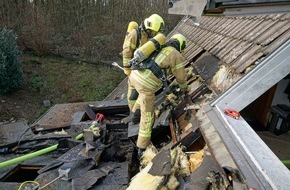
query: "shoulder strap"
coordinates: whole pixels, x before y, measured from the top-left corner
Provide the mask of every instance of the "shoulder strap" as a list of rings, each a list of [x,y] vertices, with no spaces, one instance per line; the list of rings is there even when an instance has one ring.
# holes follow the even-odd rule
[[[161,80],[163,84],[165,90],[167,90],[168,87],[167,78],[166,68],[161,68],[154,60],[159,53],[160,53],[163,48],[164,48],[168,46],[165,44],[161,46],[160,47],[160,48],[151,54],[147,59],[148,65],[149,63],[149,68],[155,76]]]
[[[139,28],[140,27],[136,27],[135,29],[137,33],[137,40],[136,45],[136,49],[139,47],[141,39],[141,32]]]
[[[146,58],[140,63],[132,65],[131,68],[133,70],[148,69],[149,69],[150,65],[151,65],[152,61],[155,62],[154,60],[159,53],[160,53],[163,48],[167,47],[167,45],[163,44],[165,45],[160,46],[160,48],[154,51]],[[156,65],[158,65],[157,62]]]

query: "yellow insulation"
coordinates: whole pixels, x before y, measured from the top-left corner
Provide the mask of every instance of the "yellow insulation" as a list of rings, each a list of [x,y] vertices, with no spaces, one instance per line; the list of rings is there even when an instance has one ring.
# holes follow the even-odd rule
[[[178,179],[177,181],[177,176],[181,176],[183,177],[188,176],[198,167],[199,167],[203,159],[204,151],[203,149],[195,154],[190,155],[189,160],[187,155],[183,151],[183,147],[179,146],[175,147],[170,153],[171,157],[171,164],[172,166],[171,173],[168,177],[164,176],[154,176],[148,173],[152,166],[153,165],[152,160],[158,152],[156,148],[151,144],[145,151],[141,159],[140,165],[142,169],[138,174],[133,177],[127,190],[137,190],[141,189],[152,190],[174,190],[178,188],[179,184]]]

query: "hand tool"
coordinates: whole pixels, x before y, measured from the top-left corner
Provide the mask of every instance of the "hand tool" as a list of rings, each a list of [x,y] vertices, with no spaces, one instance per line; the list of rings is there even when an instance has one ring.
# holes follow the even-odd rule
[[[104,115],[100,113],[97,113],[95,118],[95,122],[96,121],[100,124],[102,124],[104,120]]]
[[[53,183],[59,179],[62,178],[64,180],[68,180],[68,174],[71,169],[72,168],[68,168],[64,170],[62,169],[60,169],[58,170],[59,176],[43,186],[39,188],[37,187],[33,189],[35,190],[39,190],[43,189],[49,185]]]
[[[114,62],[113,61],[112,65],[117,67],[121,69],[122,70],[123,70],[125,69],[121,67],[121,65],[120,67],[118,63]]]

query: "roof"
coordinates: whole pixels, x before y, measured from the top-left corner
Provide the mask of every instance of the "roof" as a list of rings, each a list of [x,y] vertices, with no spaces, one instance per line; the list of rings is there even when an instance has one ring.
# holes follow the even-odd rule
[[[238,16],[204,16],[197,18],[199,24],[194,23],[191,17],[184,17],[168,36],[169,37],[177,33],[183,34],[187,39],[187,48],[183,55],[186,59],[186,65],[187,69],[192,69],[194,74],[189,79],[190,92],[193,103],[202,105],[202,107],[195,116],[199,123],[202,134],[206,140],[211,151],[220,166],[229,166],[233,168],[238,168],[245,166],[241,171],[246,178],[251,187],[258,187],[266,189],[277,185],[272,179],[268,180],[266,173],[271,171],[266,167],[261,169],[259,164],[256,165],[251,162],[244,164],[248,161],[259,160],[259,157],[253,157],[235,138],[235,131],[222,128],[226,126],[230,128],[235,124],[243,129],[244,133],[251,133],[250,129],[244,127],[243,120],[236,121],[226,118],[222,113],[222,109],[218,109],[221,101],[222,103],[224,95],[246,77],[249,71],[259,67],[260,63],[265,63],[266,58],[272,55],[289,40],[290,32],[289,13],[282,14]],[[84,112],[83,106],[89,103],[80,103],[72,105],[64,104],[55,106],[35,123],[37,127],[56,123],[61,127],[71,121],[72,114],[79,111]],[[127,92],[127,79],[124,79],[120,84],[104,101],[109,102],[115,100],[124,100]],[[275,166],[282,171],[286,171],[278,162]],[[284,179],[285,183],[278,189],[283,189],[284,185],[290,182]],[[104,107],[99,104],[92,103],[96,107]],[[230,134],[228,141],[222,138]],[[264,148],[264,145],[257,140],[259,146]],[[266,158],[275,160],[272,155]],[[222,130],[218,131],[216,125]],[[282,172],[276,175],[281,176]],[[54,121],[54,117],[59,118]],[[62,114],[58,115],[59,110]],[[121,107],[125,105],[122,102]],[[234,152],[236,156],[232,156]],[[253,170],[257,168],[257,172]],[[240,156],[238,161],[237,156]],[[244,140],[241,136],[240,139]]]
[[[196,25],[189,17],[185,17],[184,20],[177,25],[172,34],[181,33],[186,36],[189,42],[187,50],[184,54],[189,64],[193,66],[198,74],[204,78],[205,82],[215,92],[216,96],[214,101],[208,100],[206,106],[199,110],[197,117],[200,123],[201,130],[217,161],[223,166],[227,165],[239,168],[246,179],[252,179],[247,182],[250,187],[258,187],[261,189],[287,189],[289,186],[289,171],[252,130],[243,119],[237,120],[230,118],[224,116],[223,111],[226,108],[232,108],[239,111],[254,100],[289,73],[289,38],[290,36],[289,13],[282,14],[258,15],[232,17],[228,16],[220,17],[210,16],[198,18],[200,25]],[[228,152],[221,151],[225,145]],[[224,159],[228,156],[233,159]]]
[[[218,94],[225,91],[234,83],[242,77],[254,66],[260,63],[264,58],[270,54],[290,38],[290,13],[283,13],[279,14],[256,15],[246,16],[203,16],[196,18],[200,25],[196,25],[190,16],[185,16],[171,32],[167,38],[177,33],[183,34],[187,39],[187,47],[183,55],[186,59],[187,64],[191,64],[196,69],[197,73],[201,75],[215,91]],[[125,95],[127,90],[127,78],[106,98],[106,100],[119,98]],[[223,78],[219,76],[219,71],[228,71],[228,76]]]
[[[247,16],[223,16],[204,16],[197,19],[200,25],[198,27],[189,17],[185,17],[175,28],[171,34],[180,33],[184,35],[188,40],[187,51],[183,54],[189,63],[193,63],[198,68],[203,67],[199,70],[201,75],[216,64],[222,69],[222,64],[230,73],[231,77],[227,77],[224,81],[217,81],[212,77],[210,81],[211,86],[218,91],[223,92],[246,73],[251,67],[260,63],[263,58],[270,54],[290,38],[290,13],[285,13],[283,14],[257,15]],[[205,58],[203,57],[214,57],[212,62],[210,59],[211,64],[198,66],[198,62]],[[227,84],[227,86],[222,85]]]
[[[195,20],[188,16],[184,17],[168,36],[169,37],[177,33],[183,34],[187,39],[187,47],[183,55],[186,59],[186,68],[192,68],[195,74],[190,80],[189,85],[194,98],[192,98],[194,104],[198,104],[205,105],[197,112],[196,117],[200,124],[200,128],[205,139],[212,153],[221,166],[230,166],[234,168],[239,168],[247,180],[249,187],[258,187],[261,189],[288,189],[290,175],[289,171],[280,161],[242,118],[240,120],[230,119],[224,116],[223,111],[227,106],[235,108],[238,112],[288,74],[290,73],[289,59],[290,13],[284,13],[282,14],[272,14],[241,16],[204,16],[197,18],[198,25]],[[106,98],[114,98],[126,93],[126,80],[124,80],[121,87]],[[197,99],[209,92],[202,86],[206,86],[212,92],[211,96],[206,96],[203,100]],[[259,155],[254,153],[259,151]]]

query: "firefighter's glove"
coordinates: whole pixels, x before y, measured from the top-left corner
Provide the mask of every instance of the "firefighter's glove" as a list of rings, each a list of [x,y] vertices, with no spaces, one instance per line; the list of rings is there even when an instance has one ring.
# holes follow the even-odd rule
[[[131,71],[131,69],[129,68],[124,68],[124,72],[128,77],[130,75]]]
[[[175,94],[171,93],[167,95],[166,98],[167,100],[172,101],[176,100],[177,98],[177,96]]]
[[[175,107],[177,104],[177,99],[178,99],[176,95],[172,93],[166,96],[166,100],[164,105],[165,107],[170,106],[171,106]]]

